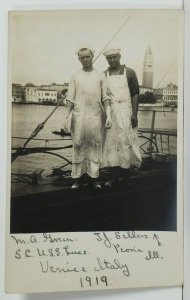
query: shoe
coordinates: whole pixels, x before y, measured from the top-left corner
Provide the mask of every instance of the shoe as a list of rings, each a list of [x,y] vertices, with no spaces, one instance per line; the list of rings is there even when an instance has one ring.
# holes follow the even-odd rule
[[[109,180],[111,181],[107,181],[105,184],[105,187],[109,188],[113,188],[116,187],[117,183],[118,185],[118,180]]]
[[[121,168],[119,167],[112,167],[110,170],[110,180],[109,180],[105,183],[105,187],[110,188],[114,188],[118,185],[120,173],[121,173]]]
[[[130,178],[130,169],[124,169],[123,171],[122,182],[124,187],[128,187],[129,182]]]
[[[105,187],[112,188],[114,187],[114,182],[113,181],[109,181],[105,183]]]
[[[102,188],[100,184],[95,180],[97,179],[91,178],[90,177],[89,184],[93,189],[100,190]]]
[[[77,181],[75,181],[73,185],[71,187],[72,190],[77,190],[81,187],[81,183],[78,179]]]
[[[96,181],[94,181],[92,187],[93,185],[93,188],[97,189],[95,190],[100,190],[102,188],[100,184]]]

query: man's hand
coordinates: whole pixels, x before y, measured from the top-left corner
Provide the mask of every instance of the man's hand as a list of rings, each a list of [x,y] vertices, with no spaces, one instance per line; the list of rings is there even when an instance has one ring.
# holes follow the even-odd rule
[[[132,128],[133,128],[137,127],[138,123],[138,121],[137,116],[133,115],[131,117],[131,122]]]
[[[68,118],[65,118],[63,122],[63,129],[65,132],[69,132],[68,125]]]
[[[111,118],[108,118],[106,119],[105,128],[109,129],[110,127],[111,129],[112,123],[112,122]]]

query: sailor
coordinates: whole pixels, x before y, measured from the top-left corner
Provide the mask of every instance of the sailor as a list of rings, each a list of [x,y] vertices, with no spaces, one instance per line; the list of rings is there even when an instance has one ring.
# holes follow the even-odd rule
[[[105,75],[93,68],[94,50],[89,46],[84,45],[77,50],[78,58],[82,65],[82,68],[76,74],[72,76],[69,86],[66,105],[66,113],[65,117],[64,128],[68,130],[68,119],[72,110],[71,125],[71,133],[73,144],[72,171],[71,177],[75,179],[72,189],[79,189],[81,185],[81,177],[86,172],[89,176],[90,182],[95,189],[99,189],[102,187],[98,182],[100,164],[102,157],[102,145],[105,128],[111,128],[111,117],[110,100],[107,92]]]
[[[110,180],[106,184],[107,187],[114,187],[118,182],[119,177],[121,176],[123,183],[127,186],[129,179],[131,166],[139,168],[141,164],[141,158],[139,150],[139,146],[138,137],[136,131],[138,123],[137,115],[138,109],[139,87],[137,77],[135,71],[125,66],[120,64],[121,55],[120,54],[121,49],[117,49],[108,49],[103,53],[109,65],[109,66],[105,73],[107,81],[108,91],[111,101],[112,127],[106,131],[105,143],[104,145],[102,167],[111,167],[111,173]]]

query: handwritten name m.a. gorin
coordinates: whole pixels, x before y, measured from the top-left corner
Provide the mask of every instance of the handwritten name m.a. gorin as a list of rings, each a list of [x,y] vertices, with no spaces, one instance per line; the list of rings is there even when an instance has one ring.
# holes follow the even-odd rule
[[[53,265],[51,264],[47,261],[44,262],[40,261],[40,264],[42,273],[49,273],[47,272],[56,273],[74,273],[87,272],[85,267],[83,266],[72,266],[74,267],[69,266],[68,262],[63,266],[58,265],[58,266]]]
[[[100,259],[102,258],[97,257],[97,266],[94,267],[94,271],[98,272],[99,271],[111,270],[113,271],[118,270],[122,270],[122,272],[125,276],[129,277],[130,276],[130,272],[128,267],[126,263],[121,263],[118,259],[114,258],[112,262],[109,261],[105,259]]]

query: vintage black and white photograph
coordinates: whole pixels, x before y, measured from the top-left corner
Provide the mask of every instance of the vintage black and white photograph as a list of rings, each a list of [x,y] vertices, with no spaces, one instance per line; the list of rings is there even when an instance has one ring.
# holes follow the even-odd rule
[[[183,286],[183,63],[183,11],[179,10],[78,9],[69,10],[43,10],[13,11],[9,12],[8,93],[8,141],[6,251],[6,292],[11,293],[25,293],[94,290],[162,286]]]
[[[68,11],[46,11],[11,12],[9,16],[9,54],[10,72],[9,77],[11,112],[10,116],[11,128],[11,190],[10,213],[10,233],[73,232],[106,231],[128,231],[128,235],[134,235],[136,231],[177,231],[177,200],[182,201],[177,195],[177,175],[179,156],[182,151],[182,146],[178,139],[184,135],[181,129],[182,118],[179,114],[183,107],[182,82],[179,72],[179,65],[182,70],[180,35],[180,15],[173,11],[159,11],[101,10],[72,10]]]

